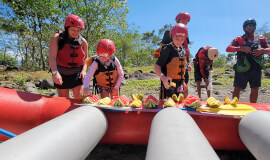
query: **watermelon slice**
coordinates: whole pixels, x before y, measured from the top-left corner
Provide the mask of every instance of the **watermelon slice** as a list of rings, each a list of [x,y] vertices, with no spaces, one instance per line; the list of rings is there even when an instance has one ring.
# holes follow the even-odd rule
[[[201,99],[194,96],[190,95],[184,100],[185,107],[186,106],[190,108],[199,108],[202,104],[200,100]]]
[[[111,102],[111,105],[116,106],[128,106],[129,102],[129,99],[124,95],[120,96],[114,96]]]
[[[99,96],[97,95],[91,95],[87,96],[87,97],[83,99],[83,103],[88,103],[93,104],[98,102],[99,100]]]
[[[158,98],[157,100],[154,96],[150,95],[145,99],[144,103],[144,107],[147,108],[156,108],[158,104],[159,100],[158,102]]]

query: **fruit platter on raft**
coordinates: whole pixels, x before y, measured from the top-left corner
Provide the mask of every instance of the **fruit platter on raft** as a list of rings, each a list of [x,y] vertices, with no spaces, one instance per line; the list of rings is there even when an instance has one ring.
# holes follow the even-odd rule
[[[251,112],[256,110],[255,108],[249,105],[245,104],[238,104],[238,98],[236,97],[232,100],[229,99],[229,97],[225,97],[224,102],[221,102],[213,97],[209,97],[206,102],[202,102],[198,97],[192,95],[188,95],[185,99],[183,94],[181,92],[178,96],[175,94],[168,98],[163,101],[159,100],[152,95],[148,95],[144,100],[144,94],[135,94],[130,95],[130,100],[126,95],[119,96],[115,96],[111,99],[110,97],[106,97],[101,99],[98,95],[91,95],[84,98],[82,104],[76,104],[79,105],[83,105],[94,106],[103,109],[108,110],[131,111],[156,112],[157,112],[165,108],[172,107],[179,108],[179,109],[187,111],[192,114],[197,113],[201,113],[206,114],[211,116],[222,115],[238,117],[240,118]]]

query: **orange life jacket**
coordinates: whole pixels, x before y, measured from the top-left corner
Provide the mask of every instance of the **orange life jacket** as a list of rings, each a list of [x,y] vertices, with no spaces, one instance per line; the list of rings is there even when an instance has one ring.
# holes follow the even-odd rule
[[[94,77],[94,83],[95,83],[99,86],[106,88],[113,88],[116,83],[118,76],[117,68],[116,67],[115,63],[115,59],[114,55],[111,56],[112,62],[109,66],[106,66],[102,65],[100,61],[95,56],[93,60],[97,62],[98,64],[98,70],[95,72]]]

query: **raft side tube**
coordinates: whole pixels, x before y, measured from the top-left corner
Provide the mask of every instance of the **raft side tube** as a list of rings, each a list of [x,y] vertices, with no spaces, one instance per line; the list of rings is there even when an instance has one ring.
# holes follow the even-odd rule
[[[214,160],[219,159],[217,155],[199,128],[190,115],[183,111],[176,108],[166,108],[156,114],[152,122],[151,127],[146,156],[146,160],[165,160],[187,159],[192,160],[203,159]]]
[[[39,160],[62,159],[68,160],[81,159],[85,159],[88,155],[98,143],[105,133],[107,129],[107,120],[102,111],[94,107],[89,107],[83,106],[60,116],[34,128],[0,144],[0,159],[4,159],[15,160],[20,159],[35,160],[39,159]]]
[[[257,159],[265,160],[269,160],[270,158],[270,151],[269,153],[270,147],[270,123],[269,125],[270,119],[270,112],[266,111],[255,111],[248,114],[240,121],[238,131],[239,129],[239,134],[241,139],[244,144],[254,156]]]

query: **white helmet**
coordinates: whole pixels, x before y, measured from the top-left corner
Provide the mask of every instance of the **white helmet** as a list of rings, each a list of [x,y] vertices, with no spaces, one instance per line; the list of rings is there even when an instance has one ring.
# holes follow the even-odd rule
[[[216,48],[210,48],[208,51],[208,58],[211,60],[215,60],[218,56],[218,49]]]

